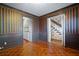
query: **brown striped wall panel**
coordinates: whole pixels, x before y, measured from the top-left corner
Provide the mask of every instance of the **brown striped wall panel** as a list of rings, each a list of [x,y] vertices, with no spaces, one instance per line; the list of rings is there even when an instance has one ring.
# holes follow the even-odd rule
[[[22,18],[23,16],[28,17],[32,19],[33,23],[32,24],[33,24],[32,28],[33,27],[33,30],[34,32],[33,32],[33,39],[35,39],[35,40],[39,38],[39,31],[37,29],[38,29],[38,25],[36,25],[38,23],[38,17],[16,9],[2,4],[0,4],[0,47],[4,47],[3,49],[6,49],[7,48],[15,47],[15,46],[22,46],[22,43],[23,43],[23,28],[22,27],[23,27],[23,19]],[[7,45],[4,45],[5,42],[7,42]],[[36,29],[37,31],[35,31]],[[36,24],[34,25],[34,24]],[[36,26],[35,25],[36,25]],[[37,36],[36,36],[37,35]]]
[[[21,20],[22,20],[22,15],[18,11],[15,11],[14,9],[6,8],[6,7],[0,6],[0,47],[3,47],[4,50],[5,48],[10,48],[10,47],[13,47],[21,44],[22,45],[22,21]],[[4,44],[4,42],[7,42],[7,45]],[[16,18],[15,14],[18,14]],[[18,25],[18,26],[16,27],[16,25]],[[18,21],[17,23],[16,21]],[[17,24],[15,25],[15,24]],[[17,27],[19,27],[17,28]],[[20,24],[21,24],[21,25]],[[20,25],[20,26],[19,25]],[[21,31],[20,31],[21,30]]]
[[[79,49],[79,6],[75,6],[71,8],[66,8],[65,11],[66,18],[65,25],[65,33],[66,31],[65,36],[66,34],[65,39],[66,43],[66,47],[71,47],[72,48]]]
[[[22,18],[22,15],[13,9],[9,9],[4,7],[0,7],[0,13],[1,11],[0,16],[1,14],[0,21],[0,34],[4,34],[15,33],[19,33],[20,29],[21,30],[23,29],[21,28],[23,26],[21,24],[21,27],[19,25],[23,22],[21,22]],[[16,24],[17,26],[18,27],[15,26]],[[16,16],[17,14],[17,18]],[[15,16],[15,14],[16,14],[16,15]]]

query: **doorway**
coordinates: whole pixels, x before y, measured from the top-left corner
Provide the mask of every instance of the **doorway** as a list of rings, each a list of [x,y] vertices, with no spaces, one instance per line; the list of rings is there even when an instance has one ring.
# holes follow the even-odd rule
[[[65,46],[65,15],[63,14],[55,16],[54,16],[47,19],[47,26],[48,38],[48,42],[49,42],[63,46]]]
[[[23,17],[23,39],[28,40],[26,41],[31,41],[32,43],[32,19],[31,19],[27,17]]]

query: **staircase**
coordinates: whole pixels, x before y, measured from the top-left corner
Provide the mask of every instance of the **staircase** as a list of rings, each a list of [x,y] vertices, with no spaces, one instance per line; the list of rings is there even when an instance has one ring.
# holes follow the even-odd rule
[[[54,20],[51,20],[51,21],[60,27],[61,27],[61,24]]]
[[[55,31],[60,34],[59,35],[61,35],[61,31],[60,28],[62,28],[61,24],[54,20],[51,20],[51,21],[54,25],[51,25],[52,28],[51,31]],[[54,26],[54,25],[56,25]]]
[[[52,35],[54,38],[55,36],[60,38],[61,40],[62,34],[62,27],[61,23],[55,20],[52,20],[51,18],[51,25],[52,23],[51,27]],[[55,33],[56,33],[56,34],[55,35]]]
[[[58,35],[61,35],[61,33],[56,27],[52,26],[50,27],[52,27],[51,31],[55,31],[60,34]]]

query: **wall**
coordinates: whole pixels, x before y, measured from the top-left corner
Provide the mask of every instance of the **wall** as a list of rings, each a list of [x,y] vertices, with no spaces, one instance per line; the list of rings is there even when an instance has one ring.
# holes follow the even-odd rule
[[[79,49],[79,23],[78,25],[79,21],[79,16],[78,18],[79,14],[78,15],[79,11],[79,4],[74,4],[70,6],[64,8],[51,13],[44,15],[40,17],[40,25],[39,26],[40,30],[39,28],[40,33],[41,33],[39,37],[44,40],[47,41],[47,37],[46,39],[47,35],[47,29],[46,31],[47,27],[46,29],[47,23],[47,18],[57,15],[61,14],[65,14],[65,18],[66,16],[65,21],[66,19],[65,24],[66,22],[65,27],[66,27],[65,30],[65,46],[67,47],[76,48],[74,49]],[[43,36],[43,34],[44,34],[44,35]]]
[[[35,42],[33,41],[38,41],[39,39],[39,19],[35,20],[33,18],[32,24],[33,22],[32,27],[32,41]]]
[[[21,40],[22,42],[22,16],[19,12],[14,10],[15,9],[11,9],[1,6],[0,7],[0,17],[1,15],[0,20],[0,40],[1,44],[0,42],[0,47],[6,48],[11,47],[22,44]]]
[[[22,34],[23,30],[22,32],[23,28],[22,30],[23,26],[22,28],[23,24],[22,17],[25,16],[30,18],[34,20],[37,20],[39,18],[35,16],[24,12],[11,7],[1,4],[0,5],[0,49],[4,49],[13,47],[17,46],[22,45],[23,41],[23,35],[22,37],[23,32]],[[34,25],[33,27],[35,27]],[[35,30],[34,28],[33,30]],[[37,35],[39,35],[38,33]],[[38,28],[38,27],[37,26],[37,28]],[[34,34],[35,34],[35,33],[34,32]]]
[[[47,19],[44,17],[40,17],[39,20],[39,39],[47,42]]]
[[[66,19],[65,23],[66,27],[65,25],[66,29],[65,31],[66,33],[66,38],[65,36],[66,40],[66,46],[73,48],[79,49],[79,5],[75,6],[74,6],[70,8],[66,8],[65,11]]]

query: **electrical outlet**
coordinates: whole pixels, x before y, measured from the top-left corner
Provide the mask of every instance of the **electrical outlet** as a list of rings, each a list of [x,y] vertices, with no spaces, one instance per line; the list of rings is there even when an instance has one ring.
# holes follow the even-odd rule
[[[7,45],[7,42],[4,42],[4,45]]]

